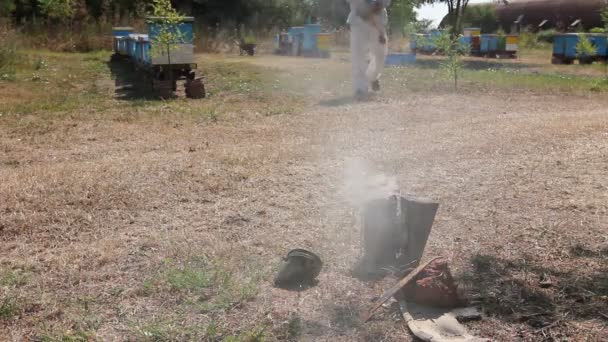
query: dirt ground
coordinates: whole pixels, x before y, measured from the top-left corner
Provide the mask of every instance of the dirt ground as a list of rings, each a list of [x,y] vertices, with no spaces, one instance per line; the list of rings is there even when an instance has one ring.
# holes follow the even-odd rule
[[[339,59],[324,61],[259,56],[249,62],[277,72],[281,85],[307,97],[302,111],[265,116],[257,115],[191,124],[171,120],[172,107],[159,109],[163,120],[105,120],[102,113],[89,120],[56,119],[44,130],[0,123],[0,281],[6,314],[0,317],[0,340],[198,340],[401,341],[413,339],[393,307],[383,309],[370,323],[361,323],[360,315],[395,279],[370,284],[351,278],[351,269],[360,253],[360,220],[358,206],[368,187],[390,187],[394,181],[402,193],[436,199],[441,204],[424,257],[446,256],[470,300],[484,311],[484,320],[466,325],[473,333],[498,341],[601,341],[608,333],[608,100],[601,94],[574,95],[521,90],[407,92],[392,88],[368,103],[355,103],[344,97],[349,88],[347,63]],[[281,257],[291,248],[307,248],[320,254],[325,264],[317,286],[300,293],[272,288],[272,276]],[[216,282],[214,286],[193,286],[185,271],[199,268],[230,275],[231,281]],[[227,305],[219,305],[223,287],[229,287]],[[541,278],[553,281],[549,287],[540,287]],[[119,112],[124,100],[106,111]]]

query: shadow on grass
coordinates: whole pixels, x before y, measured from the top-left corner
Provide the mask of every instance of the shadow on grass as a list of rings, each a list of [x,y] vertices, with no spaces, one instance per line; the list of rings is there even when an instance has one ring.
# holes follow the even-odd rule
[[[594,318],[601,319],[607,310],[605,298],[608,294],[608,266],[598,271],[580,268],[580,272],[565,272],[560,270],[542,266],[542,262],[533,262],[529,260],[506,260],[487,255],[477,255],[472,258],[473,271],[461,277],[467,288],[469,297],[482,305],[486,313],[504,320],[514,322],[524,322],[535,329],[542,329],[557,324],[561,317],[568,317],[568,320],[590,319]],[[592,257],[601,259],[600,263],[606,265],[607,255],[602,252],[593,253],[585,249],[582,253],[580,247],[570,252],[575,261],[584,265],[585,261],[576,257]]]
[[[159,97],[154,94],[150,85],[144,82],[143,72],[140,73],[135,70],[133,64],[126,59],[112,59],[106,63],[112,74],[112,78],[115,82],[115,92],[116,98],[123,100],[160,100]]]

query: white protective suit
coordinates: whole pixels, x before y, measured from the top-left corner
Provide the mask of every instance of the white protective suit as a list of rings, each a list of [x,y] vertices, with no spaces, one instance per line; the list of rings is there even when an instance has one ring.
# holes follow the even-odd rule
[[[390,5],[391,0],[376,0],[382,6],[382,10],[369,16],[370,10],[370,0],[347,0],[350,4],[351,11],[347,21],[350,26],[351,34],[350,39],[353,86],[356,95],[360,96],[368,94],[370,85],[375,90],[379,90],[379,79],[384,68],[386,55],[388,51],[388,39],[386,33],[386,27],[388,23],[388,16],[386,8]]]

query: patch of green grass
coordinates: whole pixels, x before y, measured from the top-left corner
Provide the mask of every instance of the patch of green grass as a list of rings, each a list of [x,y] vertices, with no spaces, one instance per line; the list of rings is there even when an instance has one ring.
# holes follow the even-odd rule
[[[14,298],[12,298],[8,296],[4,297],[6,298],[0,299],[0,319],[10,319],[19,313],[20,309],[20,307]]]
[[[169,283],[172,289],[177,290],[198,291],[210,287],[214,281],[212,271],[205,267],[198,267],[195,265],[187,265],[169,269],[166,273],[167,282]]]
[[[196,258],[187,262],[178,264],[167,262],[166,268],[160,271],[158,276],[144,281],[142,295],[147,296],[153,295],[158,296],[169,294],[173,296],[179,296],[184,304],[184,309],[202,312],[224,312],[240,305],[256,297],[259,292],[261,283],[266,276],[265,271],[260,267],[253,265],[238,269],[229,267],[220,262],[211,262],[203,258]]]
[[[242,62],[228,61],[209,56],[201,57],[200,70],[204,77],[209,96],[205,99],[193,100],[182,97],[159,101],[140,79],[140,75],[128,68],[112,70],[109,60],[110,56],[108,51],[68,54],[34,50],[21,51],[24,56],[17,66],[16,79],[11,87],[18,96],[0,95],[0,119],[14,126],[22,133],[43,133],[53,130],[55,120],[71,120],[104,119],[132,123],[144,120],[159,120],[169,125],[187,123],[216,122],[225,117],[234,119],[251,114],[271,115],[296,113],[305,103],[296,95],[284,96],[288,92],[271,88],[268,79],[274,79],[275,71]],[[119,86],[125,88],[116,88],[116,76],[112,71],[124,76]],[[123,87],[133,83],[133,87]]]
[[[297,340],[301,333],[301,319],[296,315],[292,315],[289,320],[287,329],[288,339],[291,340]]]
[[[498,88],[520,88],[536,90],[551,90],[574,91],[586,91],[590,90],[593,84],[593,78],[578,76],[554,74],[534,74],[507,69],[501,70],[491,70],[471,71],[467,71],[466,76],[467,80],[494,86]]]
[[[205,326],[199,324],[189,325],[184,325],[183,321],[179,320],[170,321],[156,320],[154,322],[134,324],[132,328],[136,336],[137,336],[136,341],[156,342],[173,341],[215,341],[219,333],[216,326],[212,324]]]
[[[151,341],[155,342],[170,341],[171,339],[173,329],[172,327],[156,323],[158,324],[153,324],[143,327],[139,327],[137,331],[142,339],[142,341]]]
[[[208,61],[204,63],[205,71],[205,78],[209,85],[213,85],[209,91],[212,96],[224,92],[234,93],[248,95],[262,90],[264,77],[263,78],[264,71],[263,69],[249,64],[233,62],[229,63],[217,61]]]
[[[608,90],[603,86],[599,77],[541,73],[533,73],[526,70],[521,70],[500,65],[488,64],[488,68],[475,70],[468,68],[463,69],[462,81],[465,88],[474,89],[486,89],[500,90],[523,89],[541,91],[552,91],[585,93],[591,91],[601,91]],[[448,91],[450,85],[443,80],[437,67],[426,67],[410,66],[412,67],[392,68],[387,70],[385,80],[388,85],[388,94],[398,95],[404,88],[413,91],[431,92],[439,89]]]
[[[21,286],[26,284],[28,275],[24,272],[17,270],[7,270],[7,271],[0,273],[0,286],[7,286],[11,287],[16,286]]]
[[[608,92],[608,78],[605,79],[597,80],[595,81],[591,87],[590,90],[596,92]]]
[[[265,332],[265,327],[256,327],[256,328],[246,331],[238,335],[234,336],[229,336],[224,338],[222,342],[262,342],[266,341]]]
[[[41,336],[39,339],[42,342],[85,342],[94,341],[95,339],[91,333],[85,331],[78,330],[74,331],[68,331],[58,334],[50,334]]]

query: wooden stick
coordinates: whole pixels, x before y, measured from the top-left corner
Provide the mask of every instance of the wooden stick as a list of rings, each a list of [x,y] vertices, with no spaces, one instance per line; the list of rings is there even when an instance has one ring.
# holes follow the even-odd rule
[[[364,322],[368,322],[371,318],[377,309],[380,307],[400,290],[407,285],[423,270],[433,262],[443,257],[435,257],[429,261],[419,266],[406,276],[402,279],[394,286],[384,293],[374,304],[370,310],[364,321]]]

